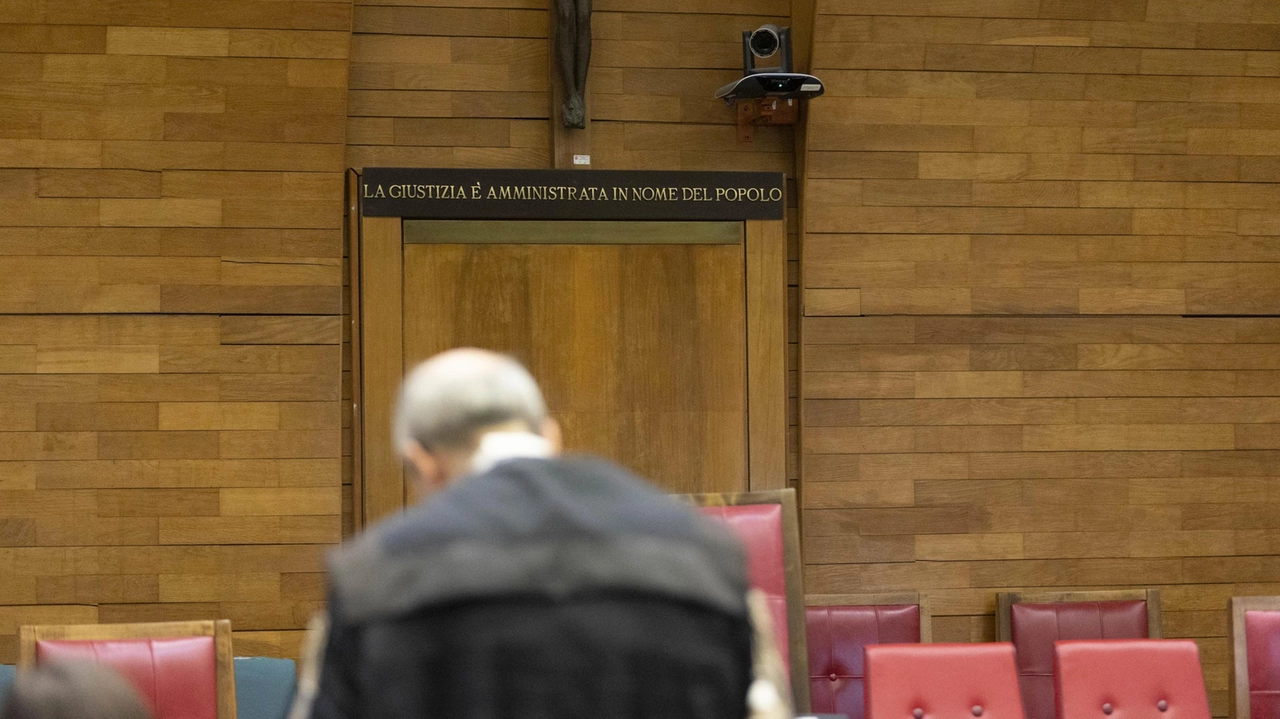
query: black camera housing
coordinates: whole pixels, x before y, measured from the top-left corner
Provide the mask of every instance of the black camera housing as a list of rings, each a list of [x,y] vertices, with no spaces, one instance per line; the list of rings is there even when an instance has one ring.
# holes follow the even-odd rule
[[[825,90],[823,83],[815,76],[799,73],[763,72],[748,75],[717,90],[715,96],[730,103],[742,99],[751,99],[771,97],[788,98],[806,98],[821,96]]]
[[[788,99],[821,96],[825,90],[823,83],[815,76],[793,72],[790,28],[766,24],[754,31],[742,31],[743,72],[744,77],[717,90],[714,96],[730,103],[743,99],[754,99],[772,97]],[[780,54],[779,65],[771,67],[757,67],[757,60]]]

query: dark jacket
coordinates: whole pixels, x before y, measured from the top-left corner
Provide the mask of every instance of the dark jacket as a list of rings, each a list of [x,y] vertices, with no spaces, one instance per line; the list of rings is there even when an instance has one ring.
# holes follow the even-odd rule
[[[616,466],[592,459],[515,459],[454,484],[425,503],[375,527],[330,557],[330,627],[312,719],[529,718],[742,718],[751,677],[751,631],[745,600],[747,584],[742,550],[728,532]]]

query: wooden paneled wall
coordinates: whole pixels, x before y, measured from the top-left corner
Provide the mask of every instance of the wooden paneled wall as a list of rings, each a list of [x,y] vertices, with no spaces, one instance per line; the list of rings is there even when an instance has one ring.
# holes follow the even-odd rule
[[[357,0],[352,45],[348,140],[351,166],[550,167],[547,0],[495,0],[478,4],[464,0],[419,0],[409,3],[387,0]],[[590,75],[593,168],[600,169],[689,169],[791,171],[793,153],[790,128],[762,128],[752,143],[737,142],[732,109],[713,97],[714,89],[740,76],[741,54],[738,33],[766,22],[787,23],[790,0],[702,0],[692,3],[673,0],[597,0],[594,4],[592,69]]]
[[[0,6],[0,352],[0,663],[15,660],[17,624],[231,618],[240,654],[294,654],[301,627],[323,598],[322,549],[340,538],[342,275],[342,200],[351,2],[339,1],[12,0]]]
[[[1024,588],[1161,587],[1165,635],[1199,640],[1215,716],[1227,709],[1227,598],[1234,594],[1280,593],[1280,311],[1280,24],[1280,4],[1247,0],[827,0],[819,2],[814,65],[829,93],[812,104],[808,131],[803,336],[803,483],[809,592],[921,590],[932,596],[935,641],[993,639],[994,592]]]
[[[551,167],[547,0],[495,0],[477,3],[466,0],[356,0],[352,53],[348,127],[348,161],[353,167],[382,166],[542,168]],[[598,0],[594,3],[592,68],[589,78],[593,169],[748,170],[794,172],[794,146],[791,127],[758,128],[753,142],[738,142],[733,109],[713,97],[715,89],[741,76],[740,32],[770,21],[786,25],[791,13],[791,0]],[[792,358],[797,324],[798,242],[793,225],[790,244],[792,299]],[[791,480],[798,476],[795,451],[791,453]]]

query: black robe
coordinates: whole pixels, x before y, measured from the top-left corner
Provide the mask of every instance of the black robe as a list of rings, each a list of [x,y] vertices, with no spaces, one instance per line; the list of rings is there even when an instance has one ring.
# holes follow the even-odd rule
[[[590,458],[510,460],[454,484],[425,503],[376,526],[330,557],[330,626],[312,719],[538,718],[561,719],[644,718],[741,719],[751,678],[751,628],[745,601],[747,582],[742,549],[727,531],[616,466]]]

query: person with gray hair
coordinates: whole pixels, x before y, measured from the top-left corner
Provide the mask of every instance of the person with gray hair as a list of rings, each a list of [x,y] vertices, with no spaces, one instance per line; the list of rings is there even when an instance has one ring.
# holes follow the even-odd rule
[[[560,431],[530,373],[512,358],[481,350],[461,349],[440,354],[410,371],[403,384],[395,417],[394,438],[422,499],[401,515],[379,523],[330,556],[328,618],[312,638],[316,661],[307,662],[293,719],[539,718],[742,719],[753,680],[753,633],[744,554],[731,533],[616,465],[594,458],[560,456]]]
[[[547,414],[546,405],[536,381],[522,365],[510,357],[474,349],[460,349],[441,354],[416,367],[403,381],[395,417],[394,436],[399,453],[416,472],[419,492],[432,493],[456,477],[487,469],[499,460],[515,456],[548,457],[560,450],[560,428]]]

